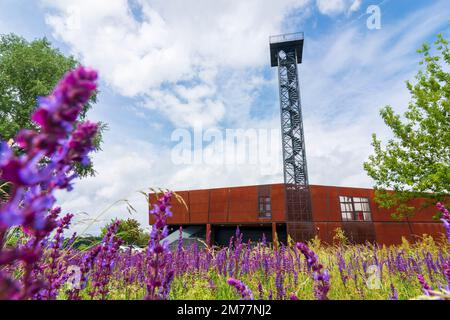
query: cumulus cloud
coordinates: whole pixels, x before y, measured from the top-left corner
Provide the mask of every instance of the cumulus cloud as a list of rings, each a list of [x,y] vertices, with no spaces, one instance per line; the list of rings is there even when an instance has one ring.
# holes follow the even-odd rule
[[[69,0],[43,1],[51,10],[46,17],[46,22],[52,27],[54,36],[70,45],[71,50],[87,64],[97,66],[106,81],[123,95],[131,97],[139,96],[145,98],[147,107],[159,110],[177,124],[197,125],[200,121],[203,125],[215,124],[224,118],[224,102],[217,94],[218,88],[214,81],[219,70],[259,67],[267,63],[268,35],[281,32],[282,21],[286,13],[303,7],[310,1],[306,0],[286,0],[273,2],[269,0],[231,1],[227,0],[213,1],[171,1],[117,0],[112,2],[107,0],[82,0],[75,2]]]

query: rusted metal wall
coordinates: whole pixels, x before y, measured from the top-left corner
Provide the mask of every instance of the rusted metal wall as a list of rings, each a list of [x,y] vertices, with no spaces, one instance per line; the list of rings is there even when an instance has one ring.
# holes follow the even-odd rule
[[[290,228],[295,234],[303,232],[312,232],[318,235],[324,242],[331,243],[337,227],[342,228],[354,242],[376,241],[381,244],[399,244],[403,236],[409,240],[414,240],[425,233],[439,239],[444,231],[440,222],[433,219],[437,211],[434,207],[417,210],[415,216],[401,221],[394,220],[391,216],[392,210],[381,209],[373,202],[374,190],[365,188],[357,188],[310,185],[312,203],[313,223],[297,223]],[[285,191],[284,184],[271,184],[270,193],[272,213],[271,218],[259,218],[258,199],[258,186],[253,186],[207,189],[203,190],[180,191],[176,192],[184,199],[186,206],[173,198],[172,205],[173,217],[168,220],[169,224],[179,225],[188,224],[208,224],[244,225],[268,223],[286,223]],[[339,196],[363,197],[368,198],[372,217],[372,222],[343,222],[341,215]],[[417,206],[421,203],[419,199],[411,203]],[[149,197],[154,201],[155,197]]]
[[[168,219],[168,224],[179,224],[236,223],[234,224],[257,223],[285,222],[285,207],[284,184],[266,185],[270,188],[271,205],[272,213],[270,218],[264,218],[259,216],[258,200],[258,186],[251,186],[209,189],[202,190],[176,191],[177,194],[183,198],[185,205],[174,198],[172,200],[172,207],[173,217]],[[152,202],[157,198],[150,196]],[[153,221],[150,216],[150,223]]]
[[[227,222],[239,223],[240,222],[254,222],[258,221],[258,215],[257,211],[258,209],[257,188],[253,186],[249,187],[238,187],[229,189],[229,204],[228,217]]]
[[[440,222],[433,219],[437,211],[433,206],[425,208],[419,208],[423,199],[417,199],[409,203],[418,208],[413,217],[400,221],[393,219],[391,215],[393,210],[379,208],[374,201],[374,190],[365,188],[357,188],[326,186],[319,186],[311,185],[312,203],[314,220],[318,229],[318,233],[323,241],[330,243],[334,234],[334,230],[338,227],[342,228],[354,242],[375,241],[379,243],[388,245],[401,243],[403,237],[410,241],[412,241],[425,234],[438,238],[443,234],[444,230]],[[343,222],[341,216],[339,196],[363,197],[368,198],[372,217],[372,222]]]
[[[208,216],[210,223],[215,223],[227,221],[228,211],[229,205],[228,207],[229,200],[228,202],[229,196],[229,188],[222,188],[220,189],[211,189],[209,195],[209,203],[210,203]]]
[[[285,209],[285,193],[284,184],[274,184],[272,185],[271,186],[271,191],[272,213],[272,220],[275,221],[284,221],[286,220]]]

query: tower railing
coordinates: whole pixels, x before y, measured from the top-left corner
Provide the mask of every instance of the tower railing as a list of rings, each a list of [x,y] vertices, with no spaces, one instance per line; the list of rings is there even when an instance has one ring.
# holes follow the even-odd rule
[[[302,32],[297,32],[293,33],[290,33],[278,35],[273,35],[269,37],[269,43],[277,43],[290,41],[303,40],[304,38],[304,33]]]

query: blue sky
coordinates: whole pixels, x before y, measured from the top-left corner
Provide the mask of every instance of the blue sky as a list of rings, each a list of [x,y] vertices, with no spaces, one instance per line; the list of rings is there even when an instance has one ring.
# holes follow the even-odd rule
[[[235,165],[206,164],[176,165],[171,160],[172,147],[177,143],[171,140],[172,131],[182,128],[192,130],[193,126],[216,129],[224,133],[226,129],[251,128],[279,130],[279,107],[276,69],[269,67],[268,35],[300,31],[306,32],[303,61],[299,68],[309,175],[311,184],[371,187],[372,183],[361,166],[371,152],[370,142],[373,131],[386,140],[390,135],[377,113],[381,107],[390,103],[399,113],[406,108],[409,96],[403,81],[412,78],[418,69],[420,57],[415,51],[425,41],[431,42],[439,31],[449,35],[450,1],[407,0],[363,1],[353,0],[287,0],[283,1],[255,0],[242,1],[172,0],[105,0],[55,1],[0,0],[0,33],[14,32],[29,39],[45,36],[64,53],[73,55],[80,61],[99,70],[101,79],[99,101],[89,115],[91,119],[109,123],[102,151],[93,157],[98,176],[78,181],[72,193],[58,195],[64,211],[85,212],[92,219],[117,200],[128,198],[139,211],[134,217],[144,223],[147,218],[146,203],[137,191],[152,187],[186,189],[282,182],[281,166],[269,174],[262,174],[258,165],[246,163]],[[367,29],[368,5],[379,5],[381,12],[381,28],[376,30]],[[116,216],[128,216],[123,205],[117,204],[99,218],[102,222]],[[100,227],[94,225],[86,232],[95,234]],[[271,148],[278,152],[280,147],[277,141]],[[85,228],[80,222],[75,228],[82,232]],[[79,222],[87,216],[79,215]]]

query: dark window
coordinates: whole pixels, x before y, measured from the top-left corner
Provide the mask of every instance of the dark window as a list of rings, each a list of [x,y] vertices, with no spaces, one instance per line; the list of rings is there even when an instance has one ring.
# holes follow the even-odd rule
[[[271,201],[270,196],[259,196],[259,211],[260,217],[269,218],[271,217]]]
[[[339,196],[342,219],[344,221],[371,221],[371,213],[369,203],[369,199],[362,197],[357,197]]]

